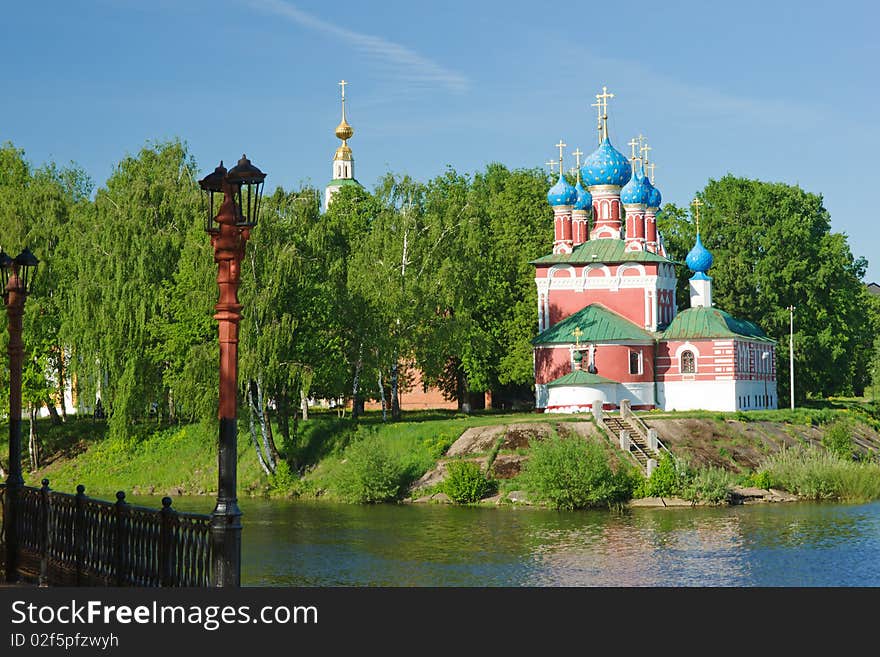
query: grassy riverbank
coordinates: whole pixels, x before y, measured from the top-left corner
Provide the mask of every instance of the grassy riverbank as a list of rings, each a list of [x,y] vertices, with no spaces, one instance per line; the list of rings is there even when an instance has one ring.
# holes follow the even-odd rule
[[[787,489],[808,498],[873,499],[880,497],[880,468],[877,457],[880,446],[880,415],[876,404],[845,401],[809,408],[741,413],[646,413],[643,417],[651,425],[665,427],[661,434],[677,457],[690,466],[686,490],[695,497],[720,498],[726,486],[763,484]],[[238,478],[240,495],[277,496],[297,495],[360,502],[406,497],[409,485],[435,466],[464,431],[471,428],[530,423],[550,423],[550,438],[571,433],[566,427],[583,426],[590,416],[523,413],[478,412],[468,415],[445,411],[404,413],[403,421],[382,423],[380,413],[371,413],[357,422],[328,411],[316,411],[307,422],[299,421],[295,437],[287,445],[275,434],[285,464],[276,477],[266,476],[259,467],[244,420],[240,427]],[[48,419],[37,420],[42,451],[42,468],[25,474],[26,484],[37,485],[46,476],[54,490],[73,492],[77,484],[83,483],[91,496],[110,498],[119,489],[131,494],[213,495],[217,476],[216,427],[213,423],[163,426],[151,423],[134,426],[126,439],[109,439],[105,422],[72,417],[64,424],[52,425]],[[520,445],[504,450],[499,442],[472,457],[485,466],[528,456],[529,449]],[[493,482],[494,488],[505,494],[527,486],[527,480],[516,473]],[[606,439],[604,446],[615,471],[623,461]],[[0,460],[5,462],[7,429],[0,425]],[[633,495],[645,496],[653,489],[635,482]],[[810,450],[822,457],[795,456],[794,447]],[[834,449],[842,450],[843,459],[832,459]],[[25,453],[27,422],[23,424]]]

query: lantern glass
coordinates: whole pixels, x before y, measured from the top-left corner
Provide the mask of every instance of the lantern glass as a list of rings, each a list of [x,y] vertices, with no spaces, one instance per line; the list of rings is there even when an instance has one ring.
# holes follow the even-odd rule
[[[213,172],[199,181],[199,185],[203,192],[205,219],[205,228],[207,232],[212,233],[217,232],[218,228],[215,219],[216,214],[215,206],[219,212],[219,205],[222,201],[222,196],[220,202],[215,202],[215,194],[223,194],[223,184],[227,176],[227,171],[222,162],[217,166]]]
[[[13,259],[0,248],[0,276],[2,276],[2,291],[4,294],[12,269]]]
[[[29,248],[25,248],[14,260],[14,264],[18,267],[20,280],[25,293],[28,294],[32,291],[33,275],[39,262]]]
[[[244,154],[235,167],[228,172],[227,179],[234,188],[239,214],[237,224],[243,226],[254,226],[257,222],[264,181],[266,174],[254,166]]]

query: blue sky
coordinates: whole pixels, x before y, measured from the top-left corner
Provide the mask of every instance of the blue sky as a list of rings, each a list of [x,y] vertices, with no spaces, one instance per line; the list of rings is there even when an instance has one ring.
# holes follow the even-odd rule
[[[245,0],[32,0],[6,7],[1,48],[5,97],[0,105],[0,140],[15,143],[33,164],[76,162],[101,186],[119,160],[151,141],[182,138],[205,174],[222,158],[228,165],[244,153],[267,174],[267,188],[326,184],[337,140],[332,133],[339,119],[339,80],[344,77],[357,178],[369,188],[388,170],[426,180],[451,167],[470,174],[495,160],[514,168],[540,166],[559,152],[553,146],[562,138],[568,145],[566,167],[574,166],[571,150],[592,151],[596,143],[594,96],[605,84],[614,95],[609,107],[610,136],[620,151],[638,133],[648,136],[663,199],[685,206],[710,178],[734,175],[793,184],[823,196],[835,231],[846,233],[854,253],[870,261],[866,281],[880,281],[880,238],[874,205],[864,194],[874,191],[880,136],[877,126],[880,10],[871,2],[644,2],[606,3],[468,2]]]

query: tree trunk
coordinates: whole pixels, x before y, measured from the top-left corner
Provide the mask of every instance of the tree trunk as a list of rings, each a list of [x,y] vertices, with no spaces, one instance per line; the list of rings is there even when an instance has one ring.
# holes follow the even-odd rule
[[[36,471],[39,467],[40,459],[36,428],[36,419],[37,407],[34,403],[29,406],[29,445],[30,467],[32,472]]]
[[[363,344],[360,342],[358,353],[358,358],[355,365],[355,369],[353,378],[352,399],[352,417],[355,419],[363,414],[363,402],[360,395],[359,382],[363,362],[362,359],[362,350]]]
[[[61,415],[62,422],[67,422],[67,415],[65,397],[65,383],[64,354],[63,349],[60,349],[61,356],[59,360],[59,364],[57,369],[58,385],[58,395],[60,403]]]
[[[308,398],[304,390],[300,389],[300,399],[302,415],[303,420],[306,421],[308,420]]]
[[[391,404],[392,420],[399,420],[401,417],[401,412],[399,398],[399,366],[396,357],[391,370]]]
[[[254,403],[251,386],[249,384],[247,393],[249,412],[249,431],[258,461],[263,471],[268,475],[272,474],[266,462],[256,436],[256,430],[254,420],[255,411],[254,408]]]
[[[281,458],[274,440],[274,433],[272,428],[264,395],[262,385],[258,379],[257,386],[257,396],[260,410],[261,428],[263,435],[264,444],[265,444],[271,457],[273,469]]]
[[[469,414],[471,411],[470,395],[466,372],[461,372],[459,388],[459,410],[464,413]]]
[[[48,411],[51,421],[52,425],[56,426],[62,424],[63,420],[59,415],[57,410],[54,404],[51,400],[46,400],[44,403]]]
[[[381,401],[382,419],[384,423],[387,419],[387,412],[385,395],[384,390],[382,374],[381,370],[379,370],[378,377],[378,383]]]

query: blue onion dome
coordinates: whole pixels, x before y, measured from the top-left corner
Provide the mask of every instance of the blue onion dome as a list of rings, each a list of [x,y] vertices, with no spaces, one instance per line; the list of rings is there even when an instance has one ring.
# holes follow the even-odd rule
[[[636,172],[625,186],[621,189],[620,199],[623,204],[646,204],[650,191],[648,178],[640,172]]]
[[[574,204],[574,209],[579,210],[590,210],[592,207],[592,196],[583,186],[580,180],[576,183],[575,189],[577,194],[577,198]]]
[[[705,273],[711,266],[713,262],[713,256],[709,250],[705,248],[701,241],[699,233],[697,233],[696,243],[686,257],[685,263],[691,271],[698,273]]]
[[[574,205],[578,195],[575,187],[570,184],[561,172],[559,179],[556,184],[551,187],[547,195],[547,199],[551,206]]]
[[[631,165],[627,158],[613,147],[606,136],[603,141],[597,149],[587,157],[581,169],[582,177],[587,187],[598,185],[610,185],[623,186],[630,180],[632,173]]]
[[[647,201],[646,202],[646,206],[652,208],[659,208],[661,204],[662,197],[660,191],[648,180],[648,185],[650,189]]]

